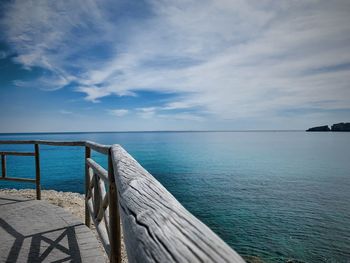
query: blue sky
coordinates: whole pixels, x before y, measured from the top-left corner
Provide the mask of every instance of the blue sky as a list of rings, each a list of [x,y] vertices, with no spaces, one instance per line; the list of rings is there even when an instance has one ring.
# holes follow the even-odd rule
[[[95,131],[170,130],[304,129],[312,126],[350,120],[350,1],[320,1],[316,0],[274,1],[263,0],[171,1],[160,0],[140,1],[77,0],[53,1],[31,0],[13,1],[3,0],[0,4],[0,132]]]

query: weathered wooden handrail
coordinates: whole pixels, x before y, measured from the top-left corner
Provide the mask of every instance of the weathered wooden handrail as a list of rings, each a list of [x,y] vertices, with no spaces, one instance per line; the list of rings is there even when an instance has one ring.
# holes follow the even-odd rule
[[[245,262],[241,257],[211,230],[187,210],[149,173],[119,145],[103,145],[88,141],[72,141],[68,142],[36,140],[18,141],[0,141],[0,144],[35,144],[36,174],[36,179],[14,178],[36,181],[37,193],[40,198],[40,168],[39,145],[68,146],[85,146],[85,204],[85,224],[90,227],[90,219],[92,219],[105,249],[111,262],[121,262],[120,218],[123,222],[124,238],[129,262],[233,262],[240,263]],[[91,149],[108,156],[108,168],[107,171],[91,158]],[[1,179],[11,179],[6,176],[6,163],[5,154],[2,154],[2,166],[3,174]]]
[[[244,262],[244,260],[221,239],[205,225],[189,212],[150,174],[119,145],[112,145],[112,157],[115,173],[115,177],[118,188],[119,203],[124,233],[124,239],[128,255],[129,262]]]

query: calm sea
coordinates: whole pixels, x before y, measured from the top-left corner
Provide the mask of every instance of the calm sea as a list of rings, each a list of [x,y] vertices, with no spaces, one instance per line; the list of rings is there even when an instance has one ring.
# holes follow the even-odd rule
[[[350,262],[350,133],[264,132],[145,132],[143,133],[86,133],[1,135],[0,140],[15,139],[80,140],[91,140],[105,144],[119,143],[128,151],[172,193],[183,205],[206,224],[242,255],[268,262],[285,262],[292,259],[304,262]],[[83,192],[84,176],[84,150],[76,147],[63,147],[41,146],[42,189]],[[8,174],[13,176],[34,177],[34,161],[32,157],[8,157]],[[31,184],[0,182],[0,187],[29,188]],[[12,146],[0,145],[0,150],[31,150],[32,146]],[[95,158],[105,165],[105,157],[96,154]]]

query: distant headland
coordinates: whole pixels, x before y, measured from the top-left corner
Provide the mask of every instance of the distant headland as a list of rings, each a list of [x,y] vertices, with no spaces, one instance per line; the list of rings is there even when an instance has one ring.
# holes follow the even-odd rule
[[[330,129],[328,125],[313,127],[306,130],[308,132],[330,132],[328,131],[337,132],[350,132],[350,123],[336,123],[338,124],[333,124]]]

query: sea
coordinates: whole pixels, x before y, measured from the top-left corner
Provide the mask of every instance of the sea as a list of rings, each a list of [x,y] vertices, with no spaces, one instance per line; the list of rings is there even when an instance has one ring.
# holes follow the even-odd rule
[[[193,214],[207,225],[241,255],[250,262],[350,262],[350,133],[287,131],[237,131],[235,132],[137,132],[91,133],[1,134],[0,140],[90,140],[104,144],[120,144],[145,168],[158,180]],[[42,189],[51,189],[84,193],[84,149],[77,147],[40,146]],[[35,177],[34,157],[7,156],[8,176],[23,177]],[[0,188],[33,188],[33,184],[0,181]],[[33,145],[0,145],[0,150],[14,150],[33,151]],[[105,156],[94,153],[93,158],[105,167],[107,162]]]

